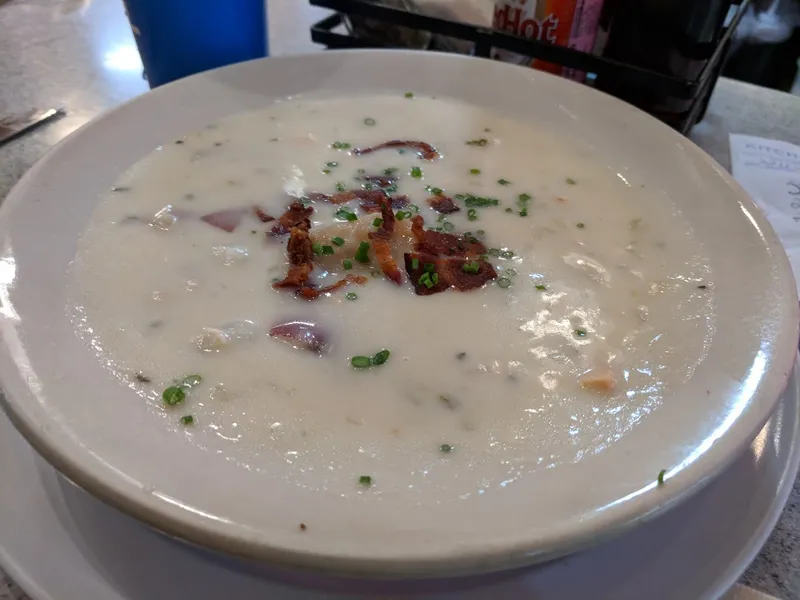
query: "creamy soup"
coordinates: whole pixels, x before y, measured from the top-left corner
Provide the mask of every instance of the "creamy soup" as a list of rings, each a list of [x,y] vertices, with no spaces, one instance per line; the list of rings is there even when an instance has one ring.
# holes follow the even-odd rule
[[[81,242],[73,273],[76,328],[104,364],[174,429],[198,445],[213,445],[250,469],[277,458],[295,464],[300,485],[389,493],[447,484],[455,494],[479,493],[486,483],[469,478],[469,465],[496,464],[499,481],[511,481],[527,472],[581,460],[601,451],[660,407],[666,395],[686,381],[703,358],[713,331],[713,274],[706,269],[701,245],[668,197],[608,168],[601,152],[535,122],[525,123],[471,105],[408,94],[284,101],[259,112],[236,115],[161,146],[122,175],[97,208]],[[382,458],[392,455],[392,472],[382,470]]]

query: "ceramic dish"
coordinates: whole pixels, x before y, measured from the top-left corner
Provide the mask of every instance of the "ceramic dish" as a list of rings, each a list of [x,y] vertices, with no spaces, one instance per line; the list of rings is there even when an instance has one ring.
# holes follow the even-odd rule
[[[0,210],[2,333],[0,372],[6,394],[4,405],[16,426],[45,458],[88,491],[165,532],[224,551],[281,564],[332,572],[377,576],[427,576],[503,569],[550,558],[605,539],[665,510],[698,489],[733,460],[765,423],[789,377],[798,337],[798,303],[789,264],[774,233],[750,199],[716,163],[686,139],[627,105],[564,80],[511,66],[453,56],[407,53],[355,52],[263,60],[218,70],[160,88],[98,119],[63,142],[23,178]],[[418,95],[454,98],[551,128],[581,146],[629,186],[644,186],[675,209],[702,245],[713,293],[712,335],[690,380],[667,393],[620,434],[580,448],[564,436],[546,446],[551,457],[570,452],[575,460],[519,462],[512,476],[475,459],[448,477],[472,478],[471,492],[455,498],[449,486],[432,486],[430,493],[352,489],[346,492],[325,478],[307,476],[328,470],[326,453],[310,454],[302,472],[289,460],[197,431],[193,434],[173,426],[110,372],[77,334],[68,309],[71,266],[79,237],[96,205],[127,168],[156,147],[230,115],[300,94],[351,95],[412,90]],[[381,444],[366,450],[375,460],[375,479],[403,478],[408,465],[400,454],[381,454]],[[592,433],[597,418],[566,414],[551,430]]]

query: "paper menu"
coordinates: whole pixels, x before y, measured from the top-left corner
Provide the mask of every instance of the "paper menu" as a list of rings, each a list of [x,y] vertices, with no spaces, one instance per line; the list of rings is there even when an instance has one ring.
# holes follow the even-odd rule
[[[800,289],[800,146],[785,142],[750,136],[735,134],[730,134],[730,140],[732,173],[735,178],[750,195],[762,210],[784,245]]]

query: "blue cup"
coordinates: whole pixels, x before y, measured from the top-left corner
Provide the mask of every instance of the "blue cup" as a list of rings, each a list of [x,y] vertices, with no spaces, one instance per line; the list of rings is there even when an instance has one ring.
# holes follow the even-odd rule
[[[123,0],[150,87],[155,87],[191,74],[226,65],[268,55],[266,0]]]

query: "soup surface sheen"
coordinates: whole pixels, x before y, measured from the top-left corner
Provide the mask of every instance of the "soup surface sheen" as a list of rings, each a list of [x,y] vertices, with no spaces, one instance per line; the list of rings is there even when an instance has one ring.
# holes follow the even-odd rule
[[[277,460],[290,464],[296,485],[341,494],[411,494],[421,500],[430,488],[445,488],[453,500],[504,486],[537,470],[591,459],[658,409],[703,360],[713,332],[713,275],[706,269],[702,246],[668,197],[608,168],[598,150],[546,128],[451,100],[387,94],[377,96],[288,100],[258,112],[236,115],[156,149],[124,174],[95,210],[74,262],[73,291],[75,328],[121,382],[136,391],[151,412],[189,441],[257,472]],[[409,222],[418,213],[427,228],[479,239],[497,276],[478,289],[417,295],[403,264],[403,253],[413,251]],[[269,235],[277,221],[263,222],[256,211],[278,218],[297,197],[313,208],[310,233],[317,253],[310,283],[324,287],[353,274],[367,278],[310,301],[272,285],[287,276],[287,235]],[[355,259],[358,243],[379,228],[380,213],[364,213],[357,200],[340,206],[316,195],[384,186],[392,196],[409,196],[391,242],[403,282],[398,287],[381,273],[372,247],[367,265]],[[292,321],[311,323],[326,336],[320,353],[268,334],[273,326]],[[425,141],[437,149],[439,157],[428,161],[412,148],[390,148],[358,156],[354,150],[397,139]],[[202,381],[180,389],[183,401],[168,406],[161,393],[195,373]],[[452,198],[459,211],[441,216],[428,204],[438,194]],[[371,357],[383,349],[391,351],[386,363],[354,369],[353,356]],[[201,217],[234,208],[224,219]],[[493,481],[469,473],[497,473]],[[343,207],[359,218],[350,222],[341,211]]]

